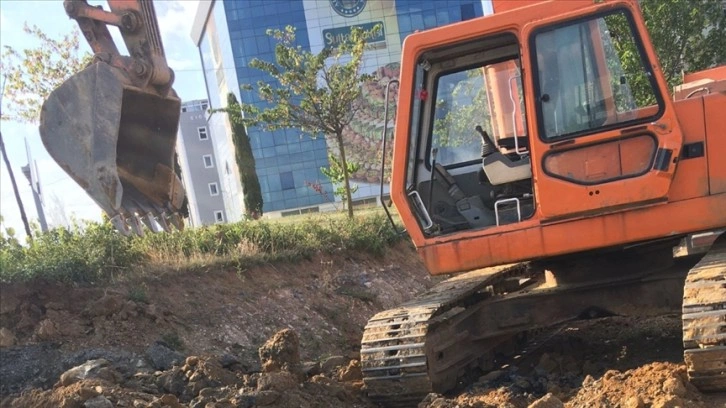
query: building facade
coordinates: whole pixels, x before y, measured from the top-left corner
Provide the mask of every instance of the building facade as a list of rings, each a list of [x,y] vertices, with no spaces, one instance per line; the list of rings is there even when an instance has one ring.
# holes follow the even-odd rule
[[[222,192],[223,187],[221,183],[212,135],[207,122],[207,112],[209,105],[207,100],[196,100],[182,103],[179,127],[177,139],[177,149],[182,170],[182,179],[188,196],[190,223],[194,226],[198,226],[226,222],[227,218]]]
[[[315,53],[328,46],[334,46],[348,35],[353,26],[369,29],[377,25],[382,27],[380,34],[369,40],[370,47],[365,53],[362,71],[374,75],[376,79],[363,87],[364,107],[344,136],[349,159],[361,166],[351,180],[358,188],[353,201],[378,196],[380,182],[381,138],[383,127],[384,90],[387,82],[397,77],[403,39],[412,32],[465,20],[491,13],[491,3],[487,0],[233,0],[201,2],[191,32],[200,53],[211,108],[226,107],[226,95],[231,92],[241,101],[265,107],[255,91],[240,91],[240,85],[251,85],[270,80],[262,72],[248,66],[253,58],[274,62],[274,41],[267,33],[267,29],[283,29],[289,25],[296,28],[296,41],[301,47]],[[331,182],[320,172],[320,168],[328,166],[328,150],[336,148],[323,137],[313,138],[294,129],[266,132],[250,127],[249,134],[264,202],[263,211],[267,214],[278,212],[284,214],[295,209],[316,209],[334,200]],[[208,123],[214,135],[228,135],[215,141],[220,160],[230,167],[236,167],[228,122],[223,115],[213,115]],[[228,184],[230,199],[224,204],[242,208],[231,196],[241,197],[241,185],[230,180]],[[237,217],[230,212],[230,219]]]

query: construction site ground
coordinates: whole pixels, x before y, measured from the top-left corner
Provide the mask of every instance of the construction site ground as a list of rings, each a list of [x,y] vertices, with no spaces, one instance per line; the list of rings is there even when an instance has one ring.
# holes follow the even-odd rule
[[[79,287],[56,284],[2,284],[0,293],[0,407],[328,407],[370,407],[361,378],[358,349],[365,321],[378,311],[395,306],[436,283],[440,278],[430,277],[410,245],[402,243],[382,258],[350,253],[323,255],[295,264],[271,264],[247,269],[212,267],[192,272],[177,271],[116,282],[102,287]],[[616,316],[570,323],[545,333],[539,345],[492,373],[472,373],[453,395],[429,395],[419,407],[441,408],[524,407],[726,407],[726,393],[702,394],[687,382],[682,356],[680,316],[637,318]]]

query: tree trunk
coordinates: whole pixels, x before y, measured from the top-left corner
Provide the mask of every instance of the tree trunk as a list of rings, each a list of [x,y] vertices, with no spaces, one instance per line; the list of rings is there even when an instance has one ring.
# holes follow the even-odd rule
[[[347,207],[348,213],[348,218],[353,218],[354,216],[352,205],[352,197],[348,169],[343,140],[342,132],[336,133],[336,137],[339,147],[341,163],[344,179],[344,186],[346,194]]]
[[[18,204],[22,220],[24,224],[25,230],[29,240],[32,241],[32,236],[31,232],[24,208],[19,192],[15,178],[5,149],[4,142],[0,131],[0,152],[4,159],[5,164],[8,170],[9,177],[10,177],[15,196]]]

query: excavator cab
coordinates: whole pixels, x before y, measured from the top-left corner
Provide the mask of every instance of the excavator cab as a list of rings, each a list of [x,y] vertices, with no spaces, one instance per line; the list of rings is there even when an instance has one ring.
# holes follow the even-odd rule
[[[50,94],[41,109],[40,132],[42,141],[53,158],[91,197],[106,213],[119,231],[125,234],[143,232],[142,222],[152,230],[169,230],[169,224],[182,228],[181,219],[177,213],[185,199],[185,191],[175,170],[175,147],[181,102],[172,88],[173,73],[166,64],[152,1],[109,1],[111,12],[90,6],[83,0],[66,0],[64,4],[68,14],[77,21],[95,53],[94,62],[67,80]],[[131,56],[120,55],[105,24],[118,25]]]
[[[681,187],[673,188],[684,138],[679,118],[636,3],[628,1],[509,2],[515,9],[506,10],[477,21],[468,21],[412,34],[404,40],[396,128],[391,195],[408,231],[432,273],[450,273],[488,266],[620,245],[672,235],[674,229],[652,219],[658,211],[637,211],[678,200]],[[708,212],[699,226],[683,226],[683,236],[689,229],[718,227],[723,215]],[[634,217],[629,221],[615,220],[609,225],[602,220],[606,218]],[[567,242],[562,237],[581,237]],[[697,176],[708,180],[708,173]]]

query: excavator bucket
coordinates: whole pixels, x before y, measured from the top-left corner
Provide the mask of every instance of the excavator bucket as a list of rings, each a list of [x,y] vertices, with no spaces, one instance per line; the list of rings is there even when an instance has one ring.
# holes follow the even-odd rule
[[[175,146],[180,109],[180,101],[172,90],[166,98],[152,91],[131,86],[119,70],[103,62],[97,62],[71,77],[51,93],[42,107],[40,122],[40,136],[47,150],[55,160],[90,196],[109,216],[118,230],[125,234],[132,232],[142,234],[141,221],[155,231],[161,228],[168,230],[168,221],[182,229],[181,219],[177,213],[185,197],[184,189],[174,170]]]

